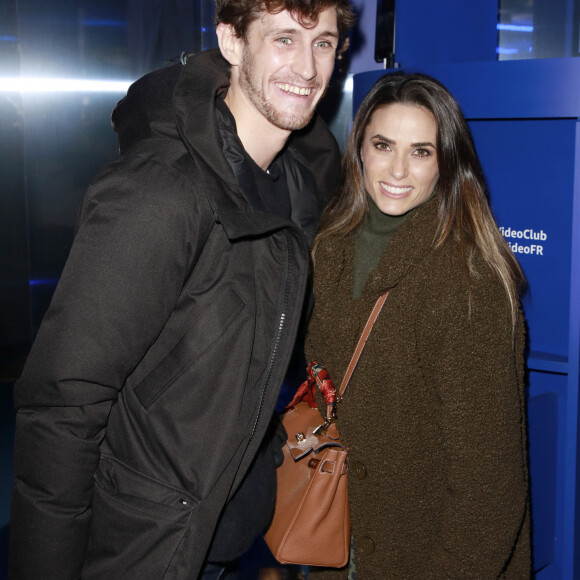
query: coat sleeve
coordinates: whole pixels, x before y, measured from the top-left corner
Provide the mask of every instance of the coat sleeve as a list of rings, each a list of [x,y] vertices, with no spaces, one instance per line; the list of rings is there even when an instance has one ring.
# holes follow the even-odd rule
[[[207,226],[209,208],[189,193],[190,186],[185,178],[146,159],[134,160],[128,171],[117,163],[104,170],[87,192],[73,246],[52,301],[39,330],[21,378],[15,386],[16,417],[14,483],[11,520],[10,560],[10,578],[21,580],[66,580],[80,577],[88,536],[94,475],[99,459],[99,446],[104,436],[109,413],[126,379],[160,332],[177,300],[185,277],[202,240],[200,232]]]
[[[438,292],[425,297],[417,328],[419,354],[426,384],[431,385],[440,404],[438,418],[445,458],[446,494],[440,533],[431,561],[426,569],[431,571],[429,578],[501,578],[517,545],[529,546],[527,521],[529,517],[528,476],[526,441],[526,423],[523,384],[523,322],[521,316],[518,320],[515,343],[512,339],[511,319],[506,294],[499,282],[490,275],[474,280],[471,290],[471,303],[464,283],[457,279],[446,286],[443,281]]]

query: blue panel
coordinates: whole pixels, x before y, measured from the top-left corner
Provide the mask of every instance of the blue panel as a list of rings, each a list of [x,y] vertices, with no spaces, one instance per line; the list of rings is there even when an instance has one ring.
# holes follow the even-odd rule
[[[572,269],[570,312],[570,332],[568,390],[571,401],[569,413],[576,421],[571,424],[571,436],[577,442],[578,435],[577,430],[577,419],[579,411],[579,402],[578,393],[580,389],[580,160],[577,155],[580,150],[580,121],[577,125],[576,147],[577,157],[577,168],[574,186],[573,229],[571,242],[572,252]],[[575,533],[574,542],[569,549],[572,554],[580,555],[580,509],[576,508],[575,513],[574,527]],[[574,578],[580,578],[580,558],[574,558]],[[576,486],[575,491],[571,484],[577,506],[580,506],[580,486]],[[576,481],[580,481],[580,461],[576,461]]]
[[[528,413],[533,529],[534,555],[534,567],[537,580],[562,580],[562,557],[561,552],[565,526],[564,513],[567,508],[564,491],[567,469],[565,452],[566,432],[566,402],[567,376],[563,374],[536,372],[529,372],[529,390]]]
[[[555,355],[540,351],[536,351],[530,350],[527,359],[528,369],[538,370],[555,373],[565,374],[569,372],[570,366],[568,356],[562,355]]]
[[[554,561],[556,498],[557,421],[558,398],[555,393],[543,395],[530,399],[529,407],[530,425],[530,445],[533,450],[530,459],[530,467],[532,486],[532,497],[534,528],[534,570],[542,569]]]
[[[450,65],[437,64],[413,68],[414,71],[429,74],[442,81],[459,102],[466,117],[471,119],[492,118],[513,118],[580,117],[580,58],[563,58],[520,61],[461,63]],[[385,71],[372,71],[355,75],[353,100],[355,109],[373,84]]]
[[[496,60],[498,0],[439,0],[435,2],[431,0],[414,0],[410,2],[396,2],[396,27],[395,50],[396,61],[405,67],[429,63],[446,62]]]
[[[502,120],[496,121],[471,121],[470,126],[488,183],[491,201],[497,221],[524,270],[528,283],[528,291],[524,299],[524,308],[529,327],[531,350],[564,356],[568,353],[569,317],[568,305],[570,297],[570,280],[572,217],[572,198],[576,124],[575,120]]]

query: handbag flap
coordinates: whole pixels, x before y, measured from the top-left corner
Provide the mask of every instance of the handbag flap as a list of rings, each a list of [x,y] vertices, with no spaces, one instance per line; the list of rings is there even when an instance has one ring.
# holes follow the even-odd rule
[[[317,453],[323,449],[330,447],[334,447],[345,448],[339,437],[338,429],[335,424],[330,425],[325,434],[314,434],[314,430],[324,421],[318,410],[310,407],[307,403],[301,402],[286,412],[283,416],[283,424],[288,435],[287,448],[294,461],[298,461],[312,452]]]

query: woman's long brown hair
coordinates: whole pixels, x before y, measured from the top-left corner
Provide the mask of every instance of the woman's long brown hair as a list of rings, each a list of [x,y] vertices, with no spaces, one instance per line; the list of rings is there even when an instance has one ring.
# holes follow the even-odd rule
[[[473,255],[478,252],[499,277],[508,295],[514,325],[516,320],[520,293],[525,283],[523,272],[511,250],[498,228],[492,213],[487,196],[484,177],[467,124],[457,102],[440,82],[426,75],[395,72],[381,77],[374,85],[358,109],[342,163],[342,178],[340,190],[323,213],[320,228],[313,247],[313,257],[319,243],[326,238],[343,236],[354,230],[363,220],[368,210],[368,196],[364,188],[361,152],[365,132],[375,109],[395,103],[420,107],[432,113],[437,123],[437,155],[440,176],[438,186],[439,203],[437,232],[434,242],[434,247],[439,247],[452,235],[459,243],[468,278],[478,275],[473,266]]]

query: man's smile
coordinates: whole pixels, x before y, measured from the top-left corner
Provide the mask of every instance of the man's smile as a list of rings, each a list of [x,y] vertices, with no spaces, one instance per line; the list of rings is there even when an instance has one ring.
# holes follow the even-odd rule
[[[291,93],[296,95],[305,96],[309,96],[313,88],[307,87],[309,88],[294,86],[296,85],[291,85],[287,83],[282,83],[276,82],[275,85],[282,91]]]

